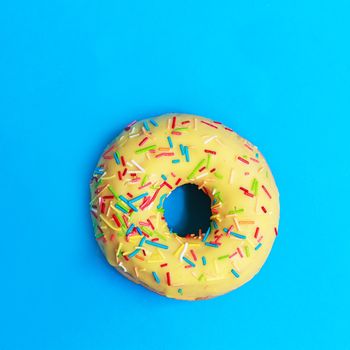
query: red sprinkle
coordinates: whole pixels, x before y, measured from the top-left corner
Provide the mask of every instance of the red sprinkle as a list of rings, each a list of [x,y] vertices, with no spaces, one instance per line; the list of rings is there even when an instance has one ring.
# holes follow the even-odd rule
[[[152,229],[153,231],[155,229],[154,226],[150,220],[151,219],[147,219],[147,221]]]
[[[184,121],[180,124],[184,125],[190,123],[190,121],[188,120],[186,121]]]
[[[205,149],[204,151],[205,153],[209,153],[215,155],[216,155],[216,151],[212,151],[212,150]]]
[[[171,286],[171,282],[170,273],[168,272],[166,273],[167,285],[170,286]]]
[[[201,120],[201,123],[203,123],[213,128],[218,129],[218,127],[205,121]]]
[[[131,193],[127,192],[127,195],[131,198],[133,198],[133,195]]]
[[[199,171],[200,172],[201,172],[207,167],[204,166],[200,168]]]
[[[248,144],[244,144],[244,146],[248,148],[249,150],[253,151],[254,149],[250,146]]]
[[[216,171],[216,168],[214,168],[210,170],[210,173],[212,173]]]
[[[122,176],[126,176],[125,175],[127,171],[127,168],[124,168],[124,170],[122,174]]]
[[[176,186],[180,183],[182,179],[180,178],[179,177],[175,184]]]
[[[106,155],[114,149],[114,145],[113,144],[110,148],[103,153],[103,158],[106,159],[112,159],[112,156],[108,156]]]
[[[176,116],[174,116],[172,120],[172,129],[174,129],[176,124]]]
[[[191,249],[190,251],[192,256],[195,262],[196,260],[197,262],[197,257],[194,251]]]
[[[275,226],[274,230],[276,237],[278,235],[278,231],[276,227]]]
[[[112,217],[115,222],[119,228],[120,226],[121,228],[121,224],[119,220],[115,214],[113,214]]]
[[[267,195],[270,199],[272,198],[270,194],[264,185],[262,185],[262,188]]]
[[[259,231],[259,227],[256,227],[255,233],[254,234],[254,238],[257,238],[258,236]]]
[[[148,139],[148,137],[146,137],[137,145],[142,146]]]
[[[237,250],[240,256],[243,258],[243,256],[242,252],[238,246],[237,249]]]
[[[164,156],[174,156],[174,152],[163,152],[158,154],[154,157],[157,158]]]
[[[261,206],[262,211],[265,213],[267,213],[267,211],[265,207],[263,206]]]
[[[121,156],[121,161],[123,166],[125,167],[126,163],[125,164],[125,160],[123,156]]]
[[[118,176],[119,180],[122,180],[122,175],[120,171],[118,171]]]
[[[174,135],[178,136],[182,135],[182,133],[178,131],[172,131],[171,134]]]
[[[168,264],[166,263],[164,263],[159,266],[162,268],[168,266]]]
[[[237,159],[246,164],[250,164],[248,163],[250,162],[245,159],[239,156]]]

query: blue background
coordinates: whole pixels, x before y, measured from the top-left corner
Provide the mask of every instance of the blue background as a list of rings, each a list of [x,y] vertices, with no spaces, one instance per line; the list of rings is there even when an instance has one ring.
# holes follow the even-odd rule
[[[349,349],[349,191],[349,136],[350,98],[349,1],[198,1],[84,1],[70,0],[34,1],[4,0],[0,6],[0,86],[1,222],[0,267],[1,275],[0,302],[0,349],[310,349]],[[239,290],[209,301],[184,302],[163,298],[128,281],[107,265],[94,240],[88,209],[88,186],[90,175],[103,148],[129,121],[170,111],[195,113],[220,120],[259,146],[269,161],[281,193],[281,214],[280,233],[269,259],[259,275]]]

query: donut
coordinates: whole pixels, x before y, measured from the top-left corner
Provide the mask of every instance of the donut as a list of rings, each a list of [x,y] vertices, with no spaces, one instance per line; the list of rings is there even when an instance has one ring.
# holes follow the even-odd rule
[[[90,184],[91,198],[90,207],[95,237],[109,264],[129,279],[161,295],[172,298],[186,300],[208,299],[224,294],[243,285],[258,273],[268,256],[278,233],[279,211],[279,193],[267,162],[257,147],[220,122],[194,115],[173,113],[130,123],[105,149],[93,173]],[[184,184],[194,184],[210,198],[211,210],[210,225],[208,229],[181,237],[169,227],[164,217],[164,203],[171,192]]]

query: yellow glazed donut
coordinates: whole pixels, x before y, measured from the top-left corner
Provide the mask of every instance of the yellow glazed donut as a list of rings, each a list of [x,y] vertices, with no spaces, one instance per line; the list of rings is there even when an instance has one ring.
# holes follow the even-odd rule
[[[199,116],[184,114],[167,114],[155,118],[131,123],[106,149],[101,157],[91,180],[91,210],[96,238],[109,263],[131,280],[167,297],[189,300],[205,299],[221,295],[239,287],[251,279],[262,267],[271,249],[278,231],[279,211],[279,194],[267,162],[255,146],[222,124]],[[177,187],[188,183],[196,185],[211,198],[211,223],[208,231],[181,237],[170,231],[163,215],[164,200]]]

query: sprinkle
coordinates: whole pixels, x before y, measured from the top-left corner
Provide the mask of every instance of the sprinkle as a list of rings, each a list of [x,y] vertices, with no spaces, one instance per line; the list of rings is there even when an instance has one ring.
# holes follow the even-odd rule
[[[192,248],[190,251],[190,252],[195,262],[196,260],[197,262],[197,257],[194,251],[193,250]]]
[[[241,276],[237,273],[239,272],[237,272],[233,269],[231,269],[232,274],[237,278],[238,278]]]
[[[152,274],[155,280],[158,284],[160,284],[160,280],[156,272],[154,271],[153,270]]]
[[[178,290],[178,293],[182,295],[183,293],[183,291],[180,287]]]
[[[205,139],[204,144],[207,144],[211,141],[217,137],[217,135],[213,135],[215,136],[212,136],[206,140]]]
[[[218,129],[218,127],[205,121],[201,120],[201,123],[205,124],[213,128]]]
[[[138,248],[136,249],[131,253],[128,255],[128,258],[131,258],[135,256],[135,255],[142,249]]]
[[[152,150],[156,148],[156,145],[150,145],[150,146],[139,149],[134,152],[137,153],[142,153],[146,152],[150,150]]]
[[[143,138],[139,143],[138,146],[142,146],[148,139],[148,137]]]
[[[121,195],[118,197],[134,211],[137,212],[138,210],[128,199]]]
[[[210,233],[210,227],[209,227],[206,232],[203,238],[203,242],[205,242],[208,237]]]
[[[180,178],[179,177],[175,184],[176,186],[180,183],[182,179]]]
[[[167,137],[167,138],[169,145],[170,148],[173,148],[173,144],[172,140],[170,136]]]
[[[222,179],[223,177],[223,175],[217,172],[214,173],[214,174],[218,179]]]
[[[124,168],[126,164],[125,161],[124,156],[121,156],[121,161]]]
[[[245,252],[247,257],[251,257],[250,256],[249,246],[245,246]]]
[[[131,163],[141,171],[141,172],[145,173],[145,169],[140,166],[135,160],[131,160]]]
[[[263,206],[261,206],[262,211],[265,213],[267,213],[267,211],[265,207]]]
[[[159,209],[163,207],[163,202],[165,198],[165,197],[168,195],[164,194],[160,197],[159,205],[158,203],[157,209]]]
[[[237,159],[246,164],[250,164],[248,163],[250,162],[245,159],[239,156]]]
[[[129,212],[125,209],[125,208],[118,204],[115,204],[115,208],[119,209],[121,211],[126,214]]]
[[[117,150],[113,155],[115,160],[118,165],[120,165],[120,163],[119,154]]]
[[[242,209],[237,209],[230,211],[229,210],[229,214],[234,214],[243,213],[244,212],[244,208],[240,208]]]
[[[150,123],[156,127],[158,127],[159,126],[157,122],[153,119],[150,119]]]
[[[192,262],[192,261],[185,257],[183,257],[183,260],[193,267],[197,266]]]
[[[145,122],[147,121],[143,122],[143,125],[145,129],[146,129],[149,133],[150,129],[147,122]]]
[[[252,182],[251,189],[253,192],[256,197],[258,193],[258,181],[255,177]]]
[[[202,258],[202,264],[205,266],[207,262],[206,261],[206,257],[204,256],[202,256],[201,260]]]
[[[126,233],[126,235],[129,235],[131,233],[135,226],[134,224],[131,224],[127,230]]]
[[[180,160],[179,159],[176,159],[172,160],[172,164],[173,162],[175,164],[180,162]]]
[[[255,233],[254,234],[254,238],[257,238],[258,236],[259,231],[259,227],[256,227]]]
[[[184,247],[180,255],[179,259],[180,261],[183,260],[185,254],[188,247],[188,243],[187,241],[184,245]]]
[[[171,286],[171,283],[170,272],[166,272],[166,278],[168,287],[169,286]]]
[[[133,203],[140,200],[148,195],[148,193],[146,192],[142,194],[129,200],[129,203]]]
[[[205,149],[204,152],[207,153],[211,154],[216,155],[216,151],[212,151],[212,150]]]
[[[193,178],[194,174],[202,167],[205,162],[205,159],[202,159],[195,167],[192,171],[187,178],[188,179],[189,179]]]
[[[145,243],[149,245],[150,245],[163,249],[168,249],[168,246],[152,241],[148,240],[146,240]]]
[[[278,231],[276,227],[275,226],[274,230],[276,237],[278,235]]]
[[[190,162],[190,157],[188,147],[189,146],[185,146],[184,148],[185,154],[186,162]]]
[[[211,155],[209,154],[208,153],[207,158],[206,168],[209,169],[210,159],[211,161]]]
[[[175,115],[172,119],[172,126],[171,126],[173,130],[175,128],[176,122],[176,117]]]
[[[112,217],[115,222],[119,228],[120,226],[121,228],[121,224],[120,221],[115,214],[112,214]]]
[[[164,263],[159,266],[162,268],[168,266],[168,264],[166,263]]]
[[[176,155],[172,152],[163,152],[158,154],[154,157],[159,158],[163,156],[172,156]]]
[[[184,147],[181,143],[180,145],[180,150],[182,155],[185,155]]]
[[[262,245],[262,243],[259,243],[255,248],[256,252],[259,248],[260,250],[260,248]]]
[[[270,199],[272,198],[270,194],[264,185],[261,186],[264,191]]]
[[[205,245],[208,246],[216,248],[219,248],[219,245],[217,244],[212,243],[208,242],[205,242]]]
[[[165,182],[167,179],[167,177],[163,174],[162,173],[161,177]]]

